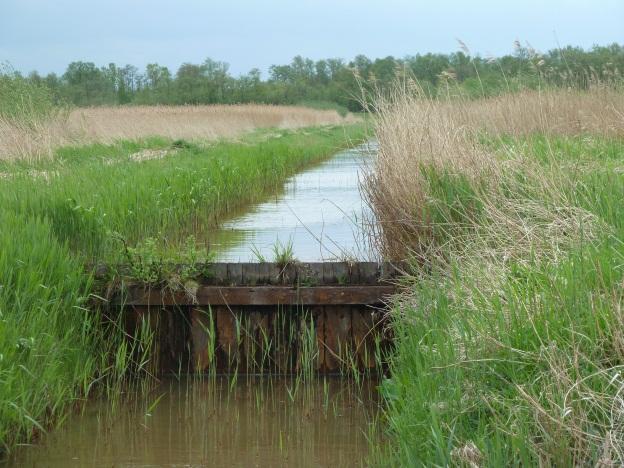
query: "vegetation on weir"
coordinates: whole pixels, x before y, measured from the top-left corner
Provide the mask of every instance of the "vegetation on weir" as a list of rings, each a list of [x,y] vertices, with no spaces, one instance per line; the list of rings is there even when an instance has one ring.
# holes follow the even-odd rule
[[[396,347],[390,359],[390,376],[383,384],[391,446],[391,463],[403,466],[616,466],[624,462],[623,355],[624,323],[622,319],[624,243],[624,96],[618,84],[597,84],[585,90],[529,92],[479,101],[426,99],[414,83],[406,83],[391,96],[377,99],[379,159],[366,184],[367,196],[380,221],[379,242],[389,256],[413,259],[412,277],[407,279],[405,292],[396,298],[392,311]]]
[[[201,242],[201,235],[237,208],[260,199],[279,189],[288,176],[364,138],[362,125],[308,128],[303,131],[279,130],[256,132],[239,140],[204,143],[156,138],[57,149],[52,158],[37,162],[7,161],[0,164],[0,327],[0,451],[8,451],[19,441],[30,440],[52,423],[61,420],[72,405],[98,388],[108,390],[113,396],[129,369],[146,371],[144,359],[148,352],[143,343],[127,344],[120,336],[109,335],[104,339],[100,315],[87,307],[93,285],[86,264],[99,261],[116,262],[149,255],[153,261],[177,248],[179,258],[190,249],[200,256],[206,256],[206,244]],[[144,356],[130,363],[129,356]],[[193,234],[198,242],[188,241]]]

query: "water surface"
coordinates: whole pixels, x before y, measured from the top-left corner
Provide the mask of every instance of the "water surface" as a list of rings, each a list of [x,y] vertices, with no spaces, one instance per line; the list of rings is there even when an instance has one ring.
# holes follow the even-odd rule
[[[7,462],[7,466],[42,467],[140,467],[163,466],[260,467],[278,466],[319,467],[362,466],[369,452],[373,421],[378,411],[378,398],[374,382],[368,381],[360,387],[337,378],[320,378],[304,384],[293,378],[246,378],[235,381],[227,377],[214,377],[203,380],[191,379],[165,382],[149,395],[132,400],[112,410],[109,402],[90,402],[83,413],[74,415],[60,428],[43,437],[38,444],[22,448]]]
[[[219,261],[258,261],[260,255],[267,261],[274,260],[274,246],[292,244],[294,257],[301,261],[319,261],[352,259],[365,260],[375,260],[375,254],[368,244],[364,225],[371,220],[370,213],[362,199],[359,188],[362,171],[374,156],[375,146],[371,142],[352,149],[343,151],[320,165],[291,177],[285,184],[284,190],[269,200],[246,209],[245,213],[227,222],[213,236]]]

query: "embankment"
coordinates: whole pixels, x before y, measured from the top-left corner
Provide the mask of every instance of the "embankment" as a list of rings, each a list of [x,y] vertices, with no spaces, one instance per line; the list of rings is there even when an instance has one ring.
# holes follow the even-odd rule
[[[391,99],[378,99],[379,160],[366,185],[368,197],[380,221],[379,241],[388,256],[411,257],[414,265],[412,286],[396,300],[393,312],[396,351],[391,358],[391,376],[383,386],[392,445],[391,461],[402,466],[509,466],[621,465],[624,434],[622,403],[623,327],[624,193],[624,96],[617,87],[600,86],[584,90],[527,92],[478,101],[453,100],[435,101],[398,90]]]

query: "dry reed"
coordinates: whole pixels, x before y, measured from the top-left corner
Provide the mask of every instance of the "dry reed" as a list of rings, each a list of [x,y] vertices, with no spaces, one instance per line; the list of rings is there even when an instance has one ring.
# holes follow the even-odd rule
[[[96,142],[108,143],[121,139],[135,139],[153,136],[161,136],[174,139],[201,140],[232,137],[261,128],[291,128],[348,123],[356,120],[351,114],[344,118],[332,110],[319,110],[297,106],[248,105],[154,106],[107,107],[81,108],[72,110],[68,115],[62,114],[57,118],[43,122],[23,124],[0,119],[0,159],[37,159],[51,156],[55,148],[65,145],[86,144]]]
[[[601,85],[585,90],[528,91],[480,100],[424,98],[415,83],[401,83],[391,95],[376,97],[376,133],[379,143],[379,154],[362,187],[378,221],[377,243],[387,257],[418,259],[413,288],[397,299],[394,315],[402,332],[395,374],[420,376],[420,385],[406,384],[399,408],[403,413],[432,404],[427,392],[437,373],[460,365],[472,370],[468,360],[497,362],[491,367],[504,374],[498,389],[468,402],[452,415],[453,435],[441,430],[437,442],[453,438],[452,460],[469,466],[487,464],[483,443],[478,447],[465,438],[475,436],[474,426],[462,434],[459,421],[485,401],[489,405],[479,421],[492,441],[495,433],[509,429],[544,467],[566,460],[579,467],[599,457],[599,466],[616,466],[624,461],[624,439],[621,368],[624,321],[601,318],[620,317],[621,299],[620,289],[586,285],[587,277],[602,276],[601,266],[612,254],[589,260],[589,249],[581,256],[592,273],[579,274],[570,255],[585,246],[599,247],[598,240],[615,239],[614,226],[598,215],[599,195],[591,188],[588,205],[580,204],[584,187],[579,174],[587,163],[606,173],[615,163],[599,150],[587,160],[554,148],[558,141],[588,141],[624,137],[624,93]],[[467,373],[455,385],[487,388],[494,371]],[[401,428],[402,420],[393,427],[419,457],[425,450],[414,441],[416,430]],[[589,323],[601,323],[599,339],[583,328],[585,315]],[[437,352],[428,354],[426,344],[440,334]],[[609,207],[615,206],[619,184],[611,185]],[[593,297],[575,296],[566,282],[579,281],[574,287]],[[539,134],[540,154],[530,148]],[[535,371],[530,380],[524,380],[527,367]],[[592,342],[579,345],[576,334]],[[441,390],[432,397],[436,405],[441,397]],[[422,422],[431,432],[434,422]],[[519,328],[528,323],[521,340]],[[573,329],[572,339],[565,333]]]
[[[416,83],[409,82],[398,87],[388,96],[377,96],[375,108],[376,116],[375,135],[379,142],[379,155],[363,186],[366,197],[378,221],[377,243],[388,258],[404,258],[407,254],[429,257],[434,241],[433,229],[444,230],[444,226],[428,217],[431,189],[429,180],[423,176],[423,166],[441,169],[448,174],[479,181],[478,188],[492,187],[500,176],[500,171],[514,170],[535,175],[535,181],[554,197],[558,192],[557,186],[543,177],[543,171],[522,154],[515,153],[515,149],[509,148],[504,157],[478,141],[484,136],[495,138],[536,134],[551,135],[574,135],[585,134],[619,137],[624,136],[624,94],[609,88],[598,86],[586,91],[570,90],[526,91],[481,100],[424,98]],[[495,207],[496,201],[488,206]]]

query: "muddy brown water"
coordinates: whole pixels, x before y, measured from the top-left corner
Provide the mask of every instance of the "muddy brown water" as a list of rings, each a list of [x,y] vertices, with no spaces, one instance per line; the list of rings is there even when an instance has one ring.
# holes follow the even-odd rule
[[[339,467],[363,466],[371,448],[382,441],[375,429],[380,407],[376,380],[364,380],[357,386],[352,380],[335,377],[320,377],[304,383],[293,377],[213,377],[202,379],[189,377],[182,380],[168,380],[146,395],[124,397],[115,405],[105,400],[88,402],[80,413],[72,415],[58,428],[44,435],[36,444],[19,447],[1,466],[50,467],[150,467],[160,466],[189,467],[266,467],[281,466],[314,467],[318,466]],[[374,155],[374,145],[367,144],[338,154],[331,159],[288,180],[283,190],[273,198],[251,207],[247,211],[225,223],[212,237],[221,261],[258,261],[256,252],[271,262],[275,243],[292,243],[294,257],[302,261],[318,261],[345,258],[374,261],[376,253],[367,245],[363,225],[370,216],[360,195],[359,184],[363,167]]]
[[[4,466],[45,467],[149,467],[161,466],[184,467],[271,467],[282,466],[305,467],[339,467],[364,466],[371,446],[378,438],[374,428],[379,406],[376,382],[368,380],[358,384],[335,377],[320,378],[303,383],[294,378],[245,377],[235,380],[229,376],[167,381],[145,396],[131,399],[114,407],[106,401],[88,403],[82,413],[74,415],[59,428],[44,436],[38,444],[18,449]]]

